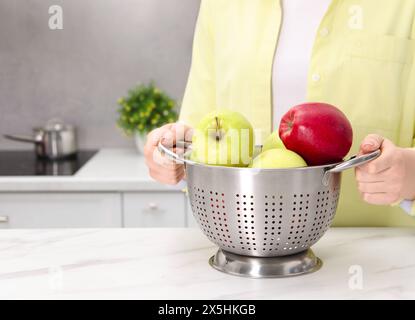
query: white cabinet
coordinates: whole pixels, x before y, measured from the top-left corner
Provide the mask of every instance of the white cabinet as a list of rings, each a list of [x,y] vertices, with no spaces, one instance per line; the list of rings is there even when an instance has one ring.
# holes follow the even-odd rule
[[[180,192],[168,192],[144,193],[124,193],[123,198],[124,227],[128,228],[143,227],[155,228],[164,227],[186,227],[186,196]]]
[[[196,226],[187,198],[183,192],[138,192],[116,193],[91,193],[87,192],[69,193],[23,193],[0,193],[0,228],[104,228],[111,227],[118,228],[123,227],[130,228],[141,227],[162,228]]]
[[[121,194],[117,193],[15,193],[11,194],[5,193],[0,193],[0,228],[93,228],[122,227]]]

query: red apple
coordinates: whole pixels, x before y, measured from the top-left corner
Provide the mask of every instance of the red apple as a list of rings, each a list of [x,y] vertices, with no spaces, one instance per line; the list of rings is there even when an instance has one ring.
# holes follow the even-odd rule
[[[282,118],[279,130],[280,137],[287,149],[295,152],[302,156],[310,166],[325,165],[340,162],[347,154],[352,146],[353,134],[352,126],[346,116],[337,108],[331,105],[323,103],[308,103],[292,107]]]

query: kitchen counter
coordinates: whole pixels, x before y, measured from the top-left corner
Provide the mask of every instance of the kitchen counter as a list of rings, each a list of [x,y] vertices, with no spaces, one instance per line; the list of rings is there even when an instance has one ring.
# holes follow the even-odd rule
[[[415,298],[415,229],[331,229],[312,249],[324,262],[323,269],[313,274],[294,278],[257,280],[229,276],[212,269],[206,261],[217,251],[198,229],[158,229],[70,230],[13,230],[0,232],[0,298],[105,299],[316,299],[320,298],[339,299],[404,299]],[[362,286],[355,282],[357,272],[362,272]]]
[[[0,192],[72,192],[85,191],[100,192],[123,191],[176,191],[183,186],[173,187],[164,186],[152,180],[148,173],[143,156],[139,155],[135,149],[103,149],[98,152],[87,164],[73,176],[67,177],[0,177]]]

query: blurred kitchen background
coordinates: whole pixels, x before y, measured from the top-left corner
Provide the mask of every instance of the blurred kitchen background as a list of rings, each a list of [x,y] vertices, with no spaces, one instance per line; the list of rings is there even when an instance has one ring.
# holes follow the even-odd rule
[[[192,41],[200,0],[0,0],[0,228],[119,227],[184,227],[194,225],[183,186],[171,187],[161,185],[150,178],[142,156],[138,152],[133,136],[128,137],[117,125],[120,116],[117,111],[123,103],[127,120],[133,118],[135,124],[148,115],[146,109],[160,107],[166,109],[175,101],[173,108],[178,111],[185,87],[191,61]],[[47,160],[36,157],[34,143],[25,143],[4,139],[3,134],[19,134],[31,137],[33,128],[44,126],[51,119],[59,119],[64,122],[54,122],[47,129],[63,141],[64,125],[73,125],[77,131],[76,154],[60,160]],[[137,94],[127,103],[121,97],[127,98],[127,91],[139,84],[147,84],[154,81],[155,88],[150,88],[152,95],[142,112],[131,112],[130,104],[141,99]],[[57,6],[62,8],[63,30],[51,30],[49,21],[59,12],[51,10]],[[156,119],[157,126],[164,119]]]
[[[199,0],[45,0],[0,0],[0,134],[29,132],[33,126],[42,125],[52,118],[59,118],[78,127],[79,148],[132,147],[132,140],[124,137],[116,127],[117,100],[137,83],[146,83],[152,80],[178,102],[182,99],[190,64],[193,33],[199,7]],[[54,5],[60,5],[63,10],[63,30],[50,30],[48,24],[50,16],[48,9]],[[6,140],[0,135],[0,149],[26,149],[32,146]]]

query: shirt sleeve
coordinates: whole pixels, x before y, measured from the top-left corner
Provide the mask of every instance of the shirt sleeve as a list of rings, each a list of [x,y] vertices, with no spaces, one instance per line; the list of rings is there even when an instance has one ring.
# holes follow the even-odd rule
[[[414,201],[404,200],[400,202],[400,206],[405,212],[411,216],[415,217],[415,205]]]
[[[194,36],[192,60],[189,76],[181,108],[180,117],[180,122],[194,127],[199,121],[205,115],[216,108],[215,100],[215,74],[214,51],[214,43],[213,16],[211,13],[213,0],[202,0]]]

